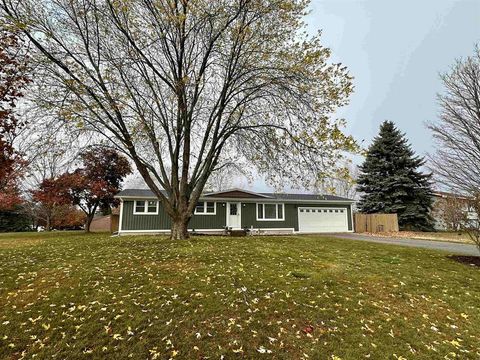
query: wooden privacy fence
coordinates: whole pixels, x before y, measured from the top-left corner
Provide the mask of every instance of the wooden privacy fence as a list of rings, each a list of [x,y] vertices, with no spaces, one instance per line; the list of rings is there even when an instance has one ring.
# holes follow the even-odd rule
[[[110,232],[112,232],[113,233],[118,231],[119,225],[119,215],[117,214],[111,214],[110,216],[111,220],[110,227]]]
[[[397,214],[366,214],[356,213],[354,216],[354,226],[355,232],[359,233],[368,232],[372,233],[387,232],[399,232],[398,219]]]

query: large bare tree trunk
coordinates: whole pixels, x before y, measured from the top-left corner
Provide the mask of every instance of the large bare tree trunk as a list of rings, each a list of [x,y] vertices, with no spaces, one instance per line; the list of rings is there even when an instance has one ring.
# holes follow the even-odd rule
[[[171,231],[171,237],[169,237],[173,240],[184,240],[189,238],[188,229],[188,223],[191,217],[183,215],[179,215],[178,217],[174,217],[172,220]]]

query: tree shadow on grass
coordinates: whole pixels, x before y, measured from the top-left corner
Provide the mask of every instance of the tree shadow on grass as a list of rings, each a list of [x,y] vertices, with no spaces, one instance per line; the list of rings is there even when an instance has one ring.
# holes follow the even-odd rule
[[[450,259],[460,263],[472,266],[479,267],[480,269],[480,256],[471,256],[453,255],[449,255],[451,256],[446,256]]]

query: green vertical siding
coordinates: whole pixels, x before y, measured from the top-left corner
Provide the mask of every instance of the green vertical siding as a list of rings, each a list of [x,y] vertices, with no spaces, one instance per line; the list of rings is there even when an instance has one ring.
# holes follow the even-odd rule
[[[285,204],[284,207],[285,212],[283,221],[256,221],[256,203],[242,203],[242,228],[259,228],[263,229],[274,228],[295,228],[295,224],[298,223],[297,214],[297,210],[294,204]]]
[[[226,225],[226,202],[216,202],[216,215],[193,215],[189,223],[189,229],[224,229]]]
[[[256,221],[256,203],[241,203],[241,224],[242,228],[249,228],[251,227],[263,229],[276,228],[292,228],[298,231],[298,207],[330,207],[343,208],[347,209],[348,223],[348,229],[353,230],[350,205],[342,205],[333,203],[329,204],[308,204],[301,203],[297,204],[285,203],[284,207],[285,213],[285,220],[281,221]],[[171,220],[165,212],[161,204],[159,204],[159,215],[133,215],[134,200],[123,201],[122,230],[134,230],[138,231],[147,230],[169,230],[171,227]],[[201,230],[206,229],[223,229],[226,225],[226,202],[216,202],[216,215],[194,215],[190,221],[189,225],[189,229]]]
[[[274,228],[293,228],[298,232],[298,207],[318,207],[322,208],[327,207],[343,208],[347,209],[348,230],[352,230],[352,220],[351,216],[350,205],[343,205],[334,203],[330,204],[308,204],[301,203],[297,204],[285,203],[284,209],[285,209],[285,221],[256,221],[256,203],[244,203],[242,206],[242,227],[250,228],[250,227],[263,229]]]
[[[170,219],[163,209],[163,205],[159,204],[159,215],[133,215],[134,205],[134,200],[130,201],[123,201],[122,223],[121,230],[166,230],[170,229],[171,225]]]
[[[159,204],[159,215],[133,215],[134,205],[134,200],[123,201],[122,230],[135,230],[139,231],[144,230],[169,230],[171,227],[171,220],[164,210],[162,205]],[[226,223],[226,208],[225,203],[217,202],[216,205],[216,215],[193,215],[189,224],[189,229],[222,229],[226,226],[225,221]]]

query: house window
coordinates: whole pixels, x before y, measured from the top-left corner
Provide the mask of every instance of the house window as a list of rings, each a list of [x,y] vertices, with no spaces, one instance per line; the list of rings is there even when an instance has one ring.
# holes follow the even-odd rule
[[[203,202],[203,201],[197,203],[194,214],[199,215],[215,215],[216,213],[216,203],[214,202]]]
[[[134,214],[141,214],[154,215],[158,214],[159,204],[159,202],[155,200],[140,200],[134,202]]]
[[[143,201],[135,201],[135,213],[144,213],[145,211],[145,202]]]
[[[147,212],[150,213],[156,213],[157,211],[157,206],[158,202],[156,201],[147,201]]]
[[[257,206],[257,220],[262,221],[284,221],[284,204],[268,203],[258,203]]]

